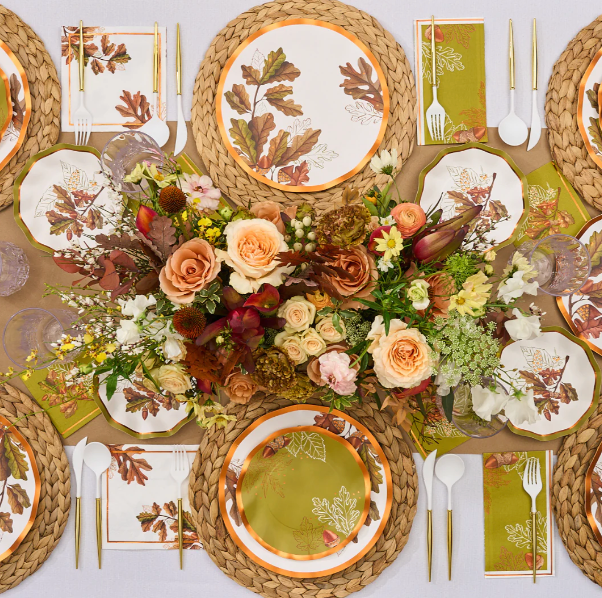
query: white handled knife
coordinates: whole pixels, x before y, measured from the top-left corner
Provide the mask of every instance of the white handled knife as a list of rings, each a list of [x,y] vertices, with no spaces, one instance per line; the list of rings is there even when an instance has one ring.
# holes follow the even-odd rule
[[[427,498],[427,542],[428,570],[429,582],[431,581],[432,559],[432,489],[434,473],[435,462],[437,455],[437,450],[432,451],[425,460],[423,466],[423,478],[426,490]]]
[[[541,134],[541,123],[538,111],[537,98],[538,61],[537,44],[536,19],[533,19],[532,48],[532,114],[531,127],[527,151],[531,150],[539,141]]]
[[[184,116],[182,102],[182,77],[181,54],[180,31],[180,26],[178,22],[177,27],[176,67],[177,101],[177,113],[178,111],[177,125],[176,140],[175,144],[174,155],[180,154],[183,150],[186,144],[188,135],[186,122]]]
[[[73,455],[73,468],[76,481],[76,496],[75,529],[75,551],[76,569],[78,568],[81,527],[81,483],[83,464],[84,451],[87,443],[87,437],[84,437],[75,447]]]

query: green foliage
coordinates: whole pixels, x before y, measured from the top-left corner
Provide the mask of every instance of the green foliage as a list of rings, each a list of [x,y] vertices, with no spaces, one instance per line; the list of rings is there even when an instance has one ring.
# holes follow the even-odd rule
[[[478,272],[477,264],[482,260],[482,257],[477,254],[473,253],[458,252],[450,255],[445,261],[446,270],[449,272],[454,279],[457,289],[461,289],[466,279]]]

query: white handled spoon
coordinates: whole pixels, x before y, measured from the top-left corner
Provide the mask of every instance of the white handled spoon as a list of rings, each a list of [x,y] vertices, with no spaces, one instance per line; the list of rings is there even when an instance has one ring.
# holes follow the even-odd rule
[[[84,452],[84,463],[96,474],[96,522],[98,561],[98,567],[101,568],[102,530],[101,475],[111,466],[111,454],[108,448],[104,444],[97,442],[93,442],[86,445]]]
[[[465,468],[464,462],[459,456],[452,454],[448,454],[441,457],[437,462],[435,468],[436,477],[447,486],[448,494],[448,577],[451,581],[452,561],[453,532],[452,511],[452,486],[461,479],[464,474]]]
[[[499,124],[498,132],[503,142],[511,146],[518,146],[523,144],[527,138],[528,134],[528,129],[525,123],[515,112],[515,75],[514,52],[513,29],[512,20],[510,20],[509,57],[510,85],[510,112]]]

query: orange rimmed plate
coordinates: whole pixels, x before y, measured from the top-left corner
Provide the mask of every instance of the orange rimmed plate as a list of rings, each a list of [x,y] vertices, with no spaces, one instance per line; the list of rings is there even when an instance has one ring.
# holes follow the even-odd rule
[[[235,543],[245,554],[259,565],[277,573],[296,578],[315,578],[341,571],[361,559],[374,545],[382,533],[389,517],[392,500],[392,485],[390,469],[384,453],[374,437],[364,426],[344,413],[336,411],[329,412],[328,407],[308,405],[296,405],[272,412],[258,419],[245,430],[231,446],[222,467],[219,484],[219,497],[220,509],[227,529]],[[282,430],[306,426],[318,426],[338,436],[354,448],[370,474],[371,490],[368,517],[357,533],[357,541],[350,542],[339,551],[317,559],[295,560],[281,556],[267,549],[250,534],[244,525],[236,500],[236,494],[241,472],[247,457],[262,442]]]
[[[602,128],[600,122],[600,98],[599,87],[602,80],[602,49],[600,49],[594,57],[582,77],[579,87],[577,111],[577,119],[579,131],[589,154],[598,167],[602,169]]]

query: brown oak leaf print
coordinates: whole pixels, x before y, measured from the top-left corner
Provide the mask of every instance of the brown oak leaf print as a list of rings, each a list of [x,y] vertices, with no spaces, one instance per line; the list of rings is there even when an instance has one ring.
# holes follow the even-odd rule
[[[133,121],[123,124],[123,126],[129,129],[137,129],[151,119],[150,103],[147,100],[146,96],[138,91],[134,94],[124,89],[123,93],[120,97],[125,106],[120,105],[116,105],[115,108],[123,118],[133,119]]]
[[[317,144],[321,131],[312,129],[307,125],[299,132],[295,126],[277,130],[274,114],[280,113],[287,117],[298,117],[303,115],[303,107],[290,96],[295,92],[291,83],[301,75],[301,71],[287,60],[283,48],[268,53],[267,58],[257,50],[250,65],[240,66],[243,82],[233,84],[232,89],[225,92],[224,98],[228,104],[241,118],[231,118],[230,138],[240,159],[250,168],[262,176],[290,186],[302,186],[309,182],[310,165],[304,158]]]
[[[42,401],[48,401],[49,405],[54,407],[58,406],[65,418],[70,418],[76,413],[80,402],[93,400],[89,393],[89,385],[86,385],[83,381],[76,384],[69,382],[65,379],[65,373],[54,369],[50,369],[45,379],[38,383],[39,388],[45,393],[42,397]]]
[[[131,58],[124,43],[116,44],[112,42],[109,35],[102,33],[99,27],[83,27],[84,53],[84,65],[87,66],[90,62],[92,71],[96,76],[105,72],[114,73],[118,70],[124,70],[126,64]],[[66,58],[66,63],[70,64],[73,60],[79,61],[79,27],[63,27],[63,34],[61,38],[61,46],[62,56]]]
[[[132,386],[128,386],[123,389],[123,393],[126,400],[126,412],[133,413],[140,411],[143,419],[146,420],[149,414],[156,418],[161,408],[163,408],[168,411],[172,409],[178,410],[181,404],[170,393],[160,394],[154,392],[148,389],[142,384],[135,380]]]
[[[11,100],[13,112],[12,120],[12,124],[14,127],[16,133],[19,133],[23,124],[26,110],[26,105],[25,98],[19,99],[22,87],[20,79],[14,73],[10,75],[9,83]]]
[[[356,100],[362,100],[370,103],[377,111],[382,112],[384,108],[384,104],[381,84],[377,74],[374,81],[372,77],[373,69],[369,62],[361,56],[358,61],[358,71],[349,62],[344,65],[339,66],[340,72],[345,78],[343,82],[338,86],[343,88],[345,94],[349,95]]]
[[[161,506],[155,502],[150,507],[143,507],[143,511],[139,513],[136,517],[140,523],[143,532],[151,532],[158,535],[158,542],[167,542],[169,537],[170,544],[168,548],[178,548],[178,509],[176,504],[171,501]],[[183,549],[201,549],[202,545],[198,536],[191,513],[187,511],[183,511],[182,523],[183,531]]]
[[[124,450],[124,444],[119,445],[108,445],[115,467],[111,466],[111,470],[116,470],[121,477],[121,479],[129,484],[135,482],[141,486],[145,486],[145,481],[149,479],[144,472],[152,470],[152,467],[146,459],[135,456],[145,452],[145,449],[135,446]]]

